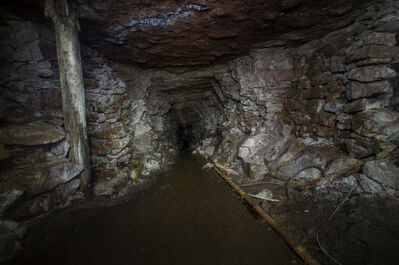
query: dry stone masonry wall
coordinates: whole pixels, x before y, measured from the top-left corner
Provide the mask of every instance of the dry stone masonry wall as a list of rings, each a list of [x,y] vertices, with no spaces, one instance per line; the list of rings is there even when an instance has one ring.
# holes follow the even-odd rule
[[[64,201],[74,193],[78,197],[82,195],[76,193],[79,186],[79,180],[78,176],[82,170],[80,166],[70,163],[67,158],[69,145],[65,138],[61,105],[61,99],[55,50],[55,41],[50,29],[40,25],[14,17],[1,27],[2,38],[1,59],[2,67],[0,107],[2,115],[0,129],[0,139],[3,155],[1,178],[1,214],[17,200],[18,208],[15,204],[11,214],[18,216],[30,216],[45,212]]]
[[[142,176],[146,177],[154,174],[169,165],[173,157],[174,147],[170,140],[171,136],[171,130],[166,113],[170,107],[163,97],[154,90],[150,90],[150,71],[145,71],[136,67],[117,64],[113,65],[96,51],[87,47],[83,47],[84,79],[85,85],[89,139],[94,181],[94,192],[96,196],[110,195],[117,193],[131,181],[135,181]]]
[[[268,177],[287,182],[296,187],[315,185],[317,190],[321,191],[328,187],[338,187],[352,185],[355,180],[353,174],[359,172],[357,177],[364,192],[382,192],[397,196],[399,190],[397,174],[398,170],[398,95],[398,27],[399,15],[397,2],[389,2],[370,6],[365,14],[346,27],[297,48],[275,48],[256,50],[249,56],[236,59],[229,64],[229,71],[215,75],[215,86],[220,90],[224,100],[224,119],[220,119],[222,141],[214,137],[203,141],[199,148],[206,155],[211,156],[225,166],[237,171],[237,182],[247,181],[242,176],[250,176],[251,181],[260,181]]]
[[[23,235],[24,228],[7,218],[17,219],[28,218],[45,213],[53,209],[70,205],[71,201],[83,198],[83,194],[79,191],[81,166],[71,163],[69,157],[69,144],[65,137],[55,42],[52,29],[8,14],[2,19],[7,22],[0,27],[1,39],[0,61],[1,65],[0,98],[0,235],[2,244],[0,256],[5,258],[20,247],[18,241]],[[117,72],[109,62],[95,50],[82,45],[82,52],[89,138],[94,182],[93,191],[96,196],[111,195],[126,192],[122,188],[134,183],[140,183],[137,178],[155,174],[171,162],[173,155],[168,154],[170,148],[173,154],[174,147],[170,142],[170,134],[164,132],[169,124],[165,114],[169,109],[168,105],[162,110],[158,103],[161,97],[149,95],[149,87],[143,86],[141,72],[135,68],[129,68],[129,81],[122,80],[119,76],[123,71]],[[150,100],[155,101],[151,109]]]
[[[132,105],[129,117],[131,121],[131,127],[133,140],[132,143],[133,148],[131,152],[133,164],[131,165],[130,178],[134,179],[142,177],[147,177],[166,168],[173,161],[173,157],[175,153],[175,147],[172,140],[174,133],[170,125],[169,120],[168,113],[170,106],[164,94],[155,88],[152,88],[152,82],[151,80],[152,72],[135,67],[123,65],[117,65],[116,67],[122,78],[126,82],[128,91],[127,96]]]
[[[122,184],[122,182],[127,181],[132,148],[132,137],[130,125],[130,118],[131,102],[127,99],[126,85],[103,57],[93,50],[85,47],[83,51],[84,73],[84,79],[88,126],[88,134],[90,143],[91,163],[93,171],[94,183],[94,192],[96,196],[105,195],[111,195],[115,192],[114,187]]]
[[[67,157],[69,150],[69,145],[65,138],[61,105],[61,96],[59,84],[55,50],[55,42],[50,30],[44,26],[9,15],[5,23],[1,24],[0,31],[1,38],[0,59],[1,64],[0,79],[0,192],[0,258],[6,258],[20,248],[18,241],[25,235],[25,228],[14,221],[4,219],[5,214],[9,217],[25,217],[44,213],[55,207],[68,205],[70,201],[83,197],[78,191],[80,183],[78,176],[82,170],[81,166],[70,163]]]

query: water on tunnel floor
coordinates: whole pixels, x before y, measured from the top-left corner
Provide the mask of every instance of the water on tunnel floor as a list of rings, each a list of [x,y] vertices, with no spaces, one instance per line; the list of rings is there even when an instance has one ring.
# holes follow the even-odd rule
[[[268,264],[273,265],[302,264],[300,260],[282,240],[270,228],[262,219],[254,215],[228,185],[210,169],[205,170],[200,168],[206,163],[199,157],[183,152],[179,156],[175,165],[171,170],[157,177],[152,186],[126,203],[101,210],[75,226],[66,228],[58,235],[49,235],[55,238],[50,245],[40,246],[41,251],[22,253],[14,264],[66,264],[82,265],[99,264],[158,264],[216,264],[241,265]],[[41,241],[37,239],[30,242],[37,248]],[[81,217],[72,215],[67,218],[79,218]]]

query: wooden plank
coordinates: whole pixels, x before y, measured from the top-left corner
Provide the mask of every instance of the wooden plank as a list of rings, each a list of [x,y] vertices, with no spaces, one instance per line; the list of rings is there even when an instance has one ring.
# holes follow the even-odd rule
[[[89,192],[91,184],[91,174],[89,148],[87,132],[85,100],[82,65],[80,52],[79,33],[79,26],[77,17],[67,0],[47,0],[45,8],[46,17],[51,18],[54,22],[60,80],[62,97],[64,120],[66,135],[71,147],[71,156],[72,162],[83,166],[84,170],[80,177],[81,181],[81,190],[87,195]]]

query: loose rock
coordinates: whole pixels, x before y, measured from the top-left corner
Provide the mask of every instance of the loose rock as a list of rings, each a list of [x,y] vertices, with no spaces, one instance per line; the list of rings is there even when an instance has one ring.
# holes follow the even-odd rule
[[[388,159],[378,160],[370,161],[365,164],[364,171],[367,177],[381,184],[383,187],[389,194],[398,196],[399,192],[399,168]]]
[[[348,72],[348,79],[363,82],[371,82],[378,81],[395,77],[396,76],[396,72],[392,69],[386,66],[366,66],[368,67],[356,68]]]

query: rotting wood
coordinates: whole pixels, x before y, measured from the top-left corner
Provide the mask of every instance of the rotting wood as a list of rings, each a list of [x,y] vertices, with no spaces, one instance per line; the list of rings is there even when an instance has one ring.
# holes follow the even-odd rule
[[[257,185],[269,184],[282,186],[286,184],[285,183],[281,183],[269,182],[258,182],[254,183],[250,183],[237,185],[240,187],[252,186]]]
[[[218,174],[221,177],[243,198],[246,202],[252,206],[254,210],[256,210],[261,217],[274,229],[283,239],[301,258],[306,264],[311,265],[320,265],[320,263],[312,257],[308,251],[304,248],[282,227],[255,202],[236,184],[232,180],[232,179],[224,175],[222,171],[218,167],[218,163],[214,163],[213,161],[201,154],[208,162],[211,162],[216,165],[213,168]]]
[[[266,198],[260,197],[256,195],[252,194],[247,194],[247,195],[256,199],[268,201],[273,202],[278,202],[281,200],[270,198]]]
[[[143,154],[140,154],[138,160],[138,167],[137,174],[138,178],[140,178],[142,173],[144,156]]]
[[[71,147],[71,158],[72,162],[83,166],[84,170],[80,175],[81,185],[81,189],[85,194],[90,196],[91,177],[90,158],[87,131],[86,116],[85,99],[79,38],[79,25],[77,17],[73,9],[67,0],[46,0],[45,11],[46,17],[51,18],[54,22],[60,80],[62,97],[64,120],[66,135]]]

